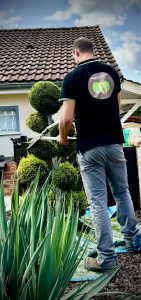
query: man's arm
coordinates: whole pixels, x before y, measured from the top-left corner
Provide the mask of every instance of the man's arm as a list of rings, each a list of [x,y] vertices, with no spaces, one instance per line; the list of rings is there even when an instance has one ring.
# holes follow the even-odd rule
[[[68,141],[67,137],[72,127],[74,116],[75,106],[75,102],[73,101],[69,101],[65,100],[64,102],[63,100],[63,104],[62,113],[60,118],[59,127],[59,134],[57,138],[57,142],[62,145],[68,145],[69,142]]]
[[[118,93],[117,98],[119,109],[120,112],[120,99],[121,101],[120,97],[120,93]]]

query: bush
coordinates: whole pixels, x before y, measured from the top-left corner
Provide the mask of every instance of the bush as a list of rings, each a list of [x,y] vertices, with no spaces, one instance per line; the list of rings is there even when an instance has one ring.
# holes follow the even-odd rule
[[[80,172],[80,168],[77,166],[76,166],[78,174],[78,180],[75,190],[75,191],[79,192],[78,191],[80,192],[82,190],[83,186],[83,184]],[[74,164],[74,166],[75,166],[75,165]]]
[[[37,174],[39,167],[40,169],[40,184],[41,184],[45,181],[47,176],[48,176],[49,172],[48,166],[47,166],[46,162],[38,158],[33,155],[29,155],[25,158],[23,157],[20,161],[17,171],[17,174],[19,178],[20,183],[24,183],[28,186],[35,178]]]
[[[79,210],[79,215],[81,216],[85,214],[88,204],[86,196],[84,191],[83,189],[80,191],[74,191],[71,193],[66,192],[68,193],[66,193],[65,202],[65,208],[67,213],[68,209],[68,208],[70,204],[71,196],[74,202],[74,207],[77,207],[78,204]]]
[[[58,168],[53,172],[52,177],[52,184],[56,187],[60,188],[63,191],[69,191],[74,190],[77,184],[78,180],[78,173],[77,169],[73,167],[73,165],[66,161],[65,163],[60,164]]]
[[[38,112],[34,112],[34,113],[29,114],[26,119],[26,124],[28,127],[29,128],[35,132],[40,133],[48,126],[48,119],[46,114],[42,114]]]
[[[65,210],[66,214],[68,212],[68,208],[70,204],[71,198],[72,197],[74,204],[75,209],[78,205],[79,209],[79,216],[81,216],[85,214],[88,204],[86,196],[84,191],[83,189],[80,191],[73,191],[70,193],[67,192],[65,195]],[[55,200],[55,195],[53,191],[51,189],[48,196],[48,201],[49,201],[53,204]]]
[[[64,158],[72,156],[74,153],[75,155],[76,149],[76,145],[75,141],[69,141],[69,144],[67,146],[61,145],[57,143],[57,150],[58,152],[57,156],[60,157],[64,157]],[[51,136],[55,137],[59,135],[59,128],[58,124],[56,125],[49,130]],[[73,124],[71,131],[70,129],[69,137],[70,136],[74,136],[75,130],[75,128]]]
[[[36,157],[46,161],[49,160],[54,157],[57,156],[57,148],[55,144],[47,140],[40,140],[38,141],[29,149],[29,153],[35,155]]]
[[[57,124],[51,128],[50,129],[49,131],[51,136],[55,137],[59,135],[59,125]],[[69,133],[69,136],[72,136],[70,137],[74,136],[75,130],[75,128],[73,124],[72,128]]]
[[[39,81],[33,85],[30,91],[29,96],[30,103],[34,109],[35,108],[38,111],[42,113],[47,113],[45,114],[49,115],[53,114],[57,112],[61,106],[61,102],[58,102],[59,97],[60,93],[60,88],[56,85],[51,82],[47,81]]]
[[[70,141],[68,145],[64,146],[66,145],[63,145],[57,144],[57,155],[58,157],[62,157],[66,158],[72,156],[76,153],[76,145],[75,141]]]
[[[55,193],[51,190],[50,189],[48,196],[48,201],[51,202],[52,205],[55,201]]]
[[[27,190],[26,190],[21,194],[23,195],[19,196],[19,209],[23,204],[24,200],[26,197]],[[29,200],[31,200],[31,196],[33,195],[29,194],[28,198],[29,196]]]
[[[136,116],[141,117],[141,107],[137,107],[139,108],[132,114],[132,116]]]

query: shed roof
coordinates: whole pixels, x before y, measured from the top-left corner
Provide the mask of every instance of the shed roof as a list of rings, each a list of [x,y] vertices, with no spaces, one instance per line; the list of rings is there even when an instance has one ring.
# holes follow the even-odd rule
[[[62,81],[66,74],[74,69],[75,65],[72,55],[72,48],[74,40],[82,36],[89,38],[93,42],[95,54],[95,58],[100,61],[102,61],[111,65],[116,69],[122,81],[123,76],[117,63],[100,29],[99,25],[96,26],[88,27],[56,28],[36,29],[24,29],[0,30],[0,83],[20,83],[43,80],[57,81],[56,80]]]

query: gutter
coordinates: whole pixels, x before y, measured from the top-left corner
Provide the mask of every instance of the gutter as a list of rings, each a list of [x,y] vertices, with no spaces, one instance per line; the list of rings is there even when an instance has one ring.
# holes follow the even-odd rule
[[[18,82],[7,82],[1,83],[0,81],[0,90],[12,90],[17,89],[15,90],[25,89],[29,89],[37,82],[39,81],[33,81],[27,82],[29,81],[25,81],[20,83]],[[62,81],[53,81],[49,80],[53,83],[60,87],[62,86]]]

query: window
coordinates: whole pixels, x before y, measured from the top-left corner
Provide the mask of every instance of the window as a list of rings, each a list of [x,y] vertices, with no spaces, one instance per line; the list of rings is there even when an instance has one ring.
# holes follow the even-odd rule
[[[2,106],[4,107],[0,107],[0,134],[3,134],[16,133],[20,131],[19,122],[19,115],[18,106]]]

